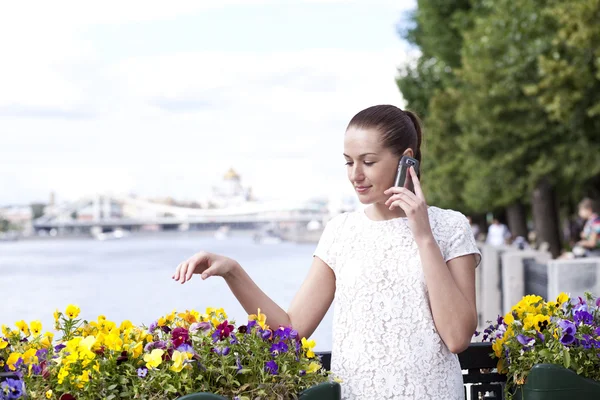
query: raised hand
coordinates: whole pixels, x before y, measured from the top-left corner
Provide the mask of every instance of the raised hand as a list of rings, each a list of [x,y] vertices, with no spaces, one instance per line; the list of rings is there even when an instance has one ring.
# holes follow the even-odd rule
[[[177,266],[176,270],[172,277],[174,280],[183,284],[191,279],[194,274],[201,274],[202,279],[204,280],[211,276],[217,276],[226,277],[233,269],[239,265],[236,261],[230,258],[223,256],[207,252],[199,252]]]

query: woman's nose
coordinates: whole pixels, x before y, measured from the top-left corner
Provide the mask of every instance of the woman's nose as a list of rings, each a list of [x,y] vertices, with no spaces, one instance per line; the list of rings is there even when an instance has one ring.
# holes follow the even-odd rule
[[[359,182],[363,180],[364,178],[364,174],[363,169],[358,166],[356,166],[352,169],[351,176],[352,181],[357,182]]]

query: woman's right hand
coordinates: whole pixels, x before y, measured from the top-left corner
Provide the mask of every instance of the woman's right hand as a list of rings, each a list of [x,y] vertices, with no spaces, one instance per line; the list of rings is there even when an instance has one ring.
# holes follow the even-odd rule
[[[182,284],[191,279],[194,274],[201,274],[202,279],[204,280],[211,276],[218,276],[225,277],[239,265],[235,260],[224,256],[206,252],[199,252],[191,257],[187,260],[179,264],[172,278]]]

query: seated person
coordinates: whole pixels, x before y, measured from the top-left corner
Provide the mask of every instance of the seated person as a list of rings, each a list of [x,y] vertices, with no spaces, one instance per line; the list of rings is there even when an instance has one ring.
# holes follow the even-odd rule
[[[576,243],[573,249],[574,256],[583,257],[600,257],[600,217],[598,214],[598,207],[596,202],[586,197],[579,205],[578,215],[585,220],[585,224],[581,233],[581,240]]]

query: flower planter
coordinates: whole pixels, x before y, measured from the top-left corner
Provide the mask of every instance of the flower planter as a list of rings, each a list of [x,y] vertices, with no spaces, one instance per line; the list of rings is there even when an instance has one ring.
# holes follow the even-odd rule
[[[341,386],[337,383],[334,382],[330,383],[321,383],[306,390],[300,394],[299,399],[302,400],[337,400],[341,399]],[[192,394],[186,395],[177,400],[227,400],[226,397],[221,396],[210,393],[196,393]]]
[[[531,370],[527,377],[526,383],[518,388],[513,399],[518,400],[577,400],[600,399],[600,382],[582,377],[573,371],[558,365],[548,364],[537,364]]]

